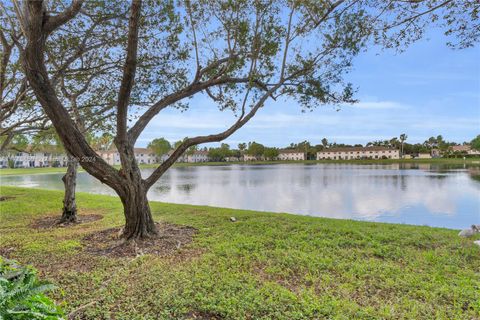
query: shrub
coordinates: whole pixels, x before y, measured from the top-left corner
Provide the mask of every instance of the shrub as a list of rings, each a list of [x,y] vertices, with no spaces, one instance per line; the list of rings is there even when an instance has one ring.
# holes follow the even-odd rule
[[[64,319],[64,313],[53,301],[43,293],[54,288],[52,284],[39,281],[36,276],[36,270],[31,267],[24,267],[20,266],[14,261],[4,259],[0,256],[0,320],[8,320],[45,319],[49,320]]]

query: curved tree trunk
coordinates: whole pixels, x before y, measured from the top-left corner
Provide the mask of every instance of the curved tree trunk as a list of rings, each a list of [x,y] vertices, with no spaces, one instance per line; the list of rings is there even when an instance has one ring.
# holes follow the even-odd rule
[[[125,179],[124,183],[116,188],[118,194],[121,199],[124,209],[125,221],[125,225],[123,233],[123,237],[128,240],[149,238],[157,235],[157,230],[151,214],[150,207],[147,198],[148,187],[142,178],[141,173],[135,158],[133,146],[124,146],[120,145],[116,147],[125,151],[121,154],[122,168],[118,173]]]
[[[142,181],[138,181],[127,186],[126,185],[125,194],[120,196],[124,207],[125,223],[123,237],[128,240],[133,239],[140,239],[152,237],[158,233],[153,219],[151,213],[146,193],[147,191],[144,186]]]
[[[76,182],[78,165],[78,161],[73,157],[69,157],[66,174],[61,178],[64,183],[65,190],[63,204],[63,212],[59,223],[73,223],[77,221],[77,211],[75,194],[76,190]]]

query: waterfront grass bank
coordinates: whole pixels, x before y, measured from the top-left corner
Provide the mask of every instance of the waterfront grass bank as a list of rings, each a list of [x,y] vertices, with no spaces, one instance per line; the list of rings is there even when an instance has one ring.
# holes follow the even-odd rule
[[[59,288],[52,296],[69,312],[76,310],[79,318],[89,319],[377,319],[476,319],[480,317],[480,249],[472,240],[459,238],[455,230],[417,226],[374,223],[309,217],[294,215],[150,202],[155,220],[194,227],[197,231],[193,241],[170,256],[142,255],[136,258],[99,256],[86,252],[83,239],[86,235],[123,224],[121,202],[115,197],[79,193],[77,199],[81,214],[100,214],[101,220],[66,228],[32,229],[31,222],[42,217],[60,215],[63,192],[1,186],[0,193],[6,199],[0,202],[0,254],[37,267],[43,277],[55,283]],[[230,216],[236,216],[237,222],[230,222]]]

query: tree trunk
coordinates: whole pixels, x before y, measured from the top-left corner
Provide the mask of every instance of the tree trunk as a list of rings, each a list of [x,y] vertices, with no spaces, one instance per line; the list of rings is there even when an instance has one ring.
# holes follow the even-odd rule
[[[78,161],[73,157],[69,157],[66,174],[61,178],[64,183],[65,191],[63,203],[63,212],[59,223],[73,223],[77,221],[77,211],[75,195],[76,189],[76,182],[78,165]]]
[[[124,208],[125,224],[123,235],[127,240],[134,239],[142,239],[152,237],[157,235],[157,230],[152,217],[149,204],[146,196],[147,191],[142,180],[130,183],[124,188],[124,194],[120,195]]]

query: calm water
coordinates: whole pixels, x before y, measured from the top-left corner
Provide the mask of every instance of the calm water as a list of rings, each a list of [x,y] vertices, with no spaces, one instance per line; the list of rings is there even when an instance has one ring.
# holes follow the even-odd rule
[[[375,165],[329,164],[301,165],[243,165],[187,167],[170,169],[149,192],[149,199],[168,202],[216,206],[233,208],[295,213],[305,215],[436,226],[459,229],[480,222],[480,167],[428,165]],[[63,189],[61,174],[46,174],[42,175],[10,176],[0,177],[2,185],[10,185],[51,189]],[[78,179],[78,191],[114,195],[113,191],[86,173],[80,173]],[[145,169],[144,176],[153,170]]]

